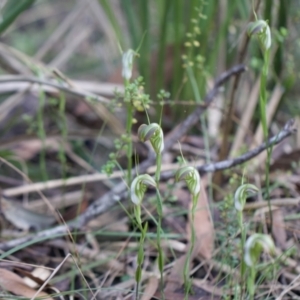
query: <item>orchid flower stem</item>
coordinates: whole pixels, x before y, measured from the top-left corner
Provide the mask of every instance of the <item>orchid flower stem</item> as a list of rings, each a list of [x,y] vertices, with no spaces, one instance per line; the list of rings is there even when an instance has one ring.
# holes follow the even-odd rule
[[[250,298],[248,299],[253,300],[254,300],[255,290],[255,279],[256,273],[255,266],[252,266],[250,269],[250,275],[248,281],[248,289]]]
[[[131,101],[129,101],[126,106],[127,112],[126,129],[126,133],[128,137],[129,141],[128,140],[127,155],[127,183],[129,187],[131,185],[132,177],[132,172],[131,174],[132,166],[132,154],[133,152],[132,147],[132,143],[131,136],[132,126],[133,110]],[[125,78],[124,83],[125,89],[127,88],[129,84],[129,80]]]
[[[158,265],[160,273],[160,285],[161,295],[163,300],[165,299],[164,294],[164,280],[163,276],[164,264],[164,259],[163,250],[161,246],[161,239],[162,221],[163,208],[162,207],[162,199],[159,191],[157,188],[157,211],[158,215],[157,234],[157,239],[158,259]]]
[[[157,239],[158,259],[158,265],[160,273],[160,285],[161,295],[162,299],[165,299],[164,292],[164,280],[163,276],[164,264],[164,259],[163,250],[161,246],[161,239],[160,235],[162,228],[163,203],[162,200],[159,190],[159,184],[161,169],[161,165],[162,157],[161,153],[156,153],[156,166],[155,179],[157,186],[156,192],[157,194],[157,210],[158,216],[157,235]]]
[[[264,62],[261,76],[260,85],[260,108],[262,124],[264,136],[264,139],[267,140],[268,136],[268,128],[267,119],[266,108],[267,106],[266,91],[268,72],[269,61],[270,55],[270,49],[267,49],[263,55],[264,59]],[[272,217],[270,201],[270,193],[269,188],[270,184],[269,179],[269,172],[271,156],[272,151],[272,147],[267,149],[267,153],[266,168],[265,172],[266,190],[266,198],[268,202],[269,213],[270,221],[270,226],[272,229]]]
[[[243,293],[244,289],[243,289],[245,281],[245,275],[246,265],[243,258],[244,256],[244,250],[246,239],[246,230],[245,226],[243,222],[243,213],[241,210],[238,214],[240,231],[241,231],[241,241],[240,239],[241,245],[240,243],[241,251],[241,263],[240,267],[241,281],[242,295],[240,296],[243,296]]]
[[[156,165],[155,180],[157,184],[158,187],[159,184],[161,169],[161,164],[162,156],[160,153],[156,155]]]
[[[189,291],[189,290],[191,286],[189,277],[189,273],[192,256],[195,244],[196,235],[194,223],[196,208],[197,210],[197,206],[199,195],[199,193],[192,195],[192,200],[191,219],[191,237],[186,259],[184,269],[184,276],[185,294],[185,298],[188,299]]]

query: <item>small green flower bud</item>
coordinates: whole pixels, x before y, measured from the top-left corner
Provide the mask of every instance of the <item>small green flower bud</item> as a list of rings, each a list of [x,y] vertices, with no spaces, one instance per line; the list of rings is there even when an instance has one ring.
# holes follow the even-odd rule
[[[175,180],[178,181],[185,180],[186,183],[189,190],[191,194],[195,196],[196,195],[200,192],[200,177],[199,173],[195,168],[190,166],[185,166],[187,167],[183,167],[176,172],[175,176]]]
[[[158,154],[159,154],[163,151],[164,147],[164,143],[163,132],[160,126],[156,123],[152,123],[148,125],[143,124],[139,127],[138,131],[138,135],[139,139],[143,142],[150,140],[152,146],[157,155]]]
[[[130,49],[123,53],[122,58],[122,67],[123,65],[122,72],[122,77],[128,80],[132,77],[132,76],[133,58],[135,54],[135,52],[131,49]]]
[[[236,210],[241,211],[243,211],[246,201],[246,199],[249,195],[250,194],[255,194],[258,192],[258,188],[252,184],[242,184],[236,191],[234,197],[234,203]]]
[[[262,20],[257,20],[259,21],[249,23],[247,31],[249,36],[256,35],[257,35],[261,48],[264,52],[268,50],[271,46],[271,35],[270,28],[266,21]]]
[[[154,179],[149,175],[147,174],[143,174],[145,175],[140,175],[135,178],[132,182],[130,191],[131,195],[131,199],[134,204],[139,205],[143,199],[145,193],[147,188],[147,186],[151,186],[156,187],[156,183]]]
[[[269,252],[273,252],[275,248],[274,243],[272,239],[269,235],[263,234],[254,234],[248,238],[245,244],[244,259],[245,263],[249,266],[251,267],[255,266],[255,265],[258,260],[262,250]]]

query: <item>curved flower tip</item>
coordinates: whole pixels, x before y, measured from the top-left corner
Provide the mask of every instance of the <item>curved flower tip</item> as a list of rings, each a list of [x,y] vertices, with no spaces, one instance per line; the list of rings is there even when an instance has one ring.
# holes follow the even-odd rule
[[[254,234],[248,238],[245,244],[244,259],[245,263],[249,266],[251,267],[255,265],[259,258],[260,254],[262,250],[269,252],[273,252],[275,248],[274,243],[272,239],[269,235],[263,234]]]
[[[192,195],[197,195],[200,191],[200,177],[199,173],[195,168],[190,166],[185,166],[187,167],[183,167],[178,170],[175,175],[175,180],[178,181],[185,180],[186,183],[189,190]]]
[[[133,58],[135,54],[135,52],[131,49],[130,49],[123,53],[122,58],[122,77],[128,80],[132,77],[132,76]]]
[[[155,123],[152,123],[148,125],[143,124],[139,127],[138,131],[138,135],[139,139],[143,142],[150,140],[152,146],[154,150],[157,154],[159,154],[163,151],[164,147],[164,139],[163,132],[159,124]]]
[[[156,183],[154,179],[149,175],[147,174],[143,174],[145,175],[140,175],[135,178],[132,182],[130,192],[131,196],[131,200],[134,204],[139,205],[143,199],[145,193],[147,188],[147,186],[151,186],[156,187]]]
[[[259,42],[262,49],[264,51],[268,50],[271,46],[271,33],[270,28],[267,22],[263,20],[257,20],[259,21],[249,23],[247,31],[249,36],[256,35],[258,36]]]
[[[236,191],[234,197],[234,203],[236,210],[241,211],[243,211],[246,201],[246,198],[250,195],[252,194],[253,195],[257,193],[259,191],[257,187],[252,184],[242,184]]]

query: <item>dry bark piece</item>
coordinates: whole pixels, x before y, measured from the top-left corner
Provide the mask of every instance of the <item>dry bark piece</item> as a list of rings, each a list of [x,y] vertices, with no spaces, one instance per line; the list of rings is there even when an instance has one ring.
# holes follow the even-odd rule
[[[287,236],[285,228],[284,218],[283,213],[281,209],[277,209],[272,211],[272,234],[275,240],[277,247],[278,245],[281,249],[285,249],[286,246]]]

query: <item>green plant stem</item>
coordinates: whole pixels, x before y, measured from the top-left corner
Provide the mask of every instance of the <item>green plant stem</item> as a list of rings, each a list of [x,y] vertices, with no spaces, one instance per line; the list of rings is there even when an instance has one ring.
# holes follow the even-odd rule
[[[128,138],[127,151],[126,150],[127,158],[127,183],[129,187],[131,185],[132,177],[132,171],[131,173],[132,167],[132,155],[133,151],[132,144],[131,136],[132,128],[133,108],[132,106],[131,99],[130,100],[127,104],[126,102],[127,117],[126,124],[126,133]],[[124,81],[125,91],[129,84],[129,80],[125,79]]]
[[[196,236],[194,224],[195,214],[197,207],[197,205],[199,194],[195,194],[197,195],[192,195],[192,201],[191,220],[191,238],[189,247],[184,267],[184,278],[185,294],[185,299],[189,299],[187,298],[191,286],[189,278],[189,273],[191,261],[192,254],[194,249]]]
[[[144,243],[147,231],[148,226],[147,222],[144,227],[144,229],[141,224],[138,224],[139,229],[140,227],[141,233],[141,237],[140,237],[138,253],[137,260],[137,267],[135,275],[136,282],[135,295],[135,299],[139,299],[139,290],[140,284],[142,277],[142,266],[144,259]]]
[[[248,286],[249,298],[250,296],[249,300],[254,300],[255,290],[255,279],[256,273],[255,266],[252,266],[250,269],[250,275],[248,279]]]
[[[163,250],[161,246],[161,238],[162,222],[163,208],[162,203],[162,199],[159,191],[157,188],[157,211],[158,215],[157,234],[157,240],[158,260],[158,265],[160,273],[160,286],[161,296],[163,300],[165,299],[164,292],[164,279],[163,275],[164,263],[164,259]]]
[[[59,96],[60,101],[59,103],[60,127],[63,140],[64,143],[67,143],[68,137],[68,133],[66,115],[65,109],[66,103],[66,99],[64,94],[60,92],[60,98]],[[64,146],[63,144],[60,144],[59,151],[59,159],[61,164],[62,174],[62,178],[66,179],[67,168],[66,161],[67,163],[66,156]]]
[[[240,268],[241,284],[241,298],[243,298],[244,289],[245,277],[246,265],[244,261],[244,250],[246,239],[246,229],[243,222],[243,213],[242,211],[238,213],[239,225],[241,233],[241,238],[240,242],[241,250],[241,264]]]
[[[164,281],[163,274],[164,264],[164,260],[163,251],[161,245],[161,236],[162,226],[163,206],[162,199],[159,190],[159,184],[161,169],[161,161],[162,157],[161,153],[156,153],[156,166],[155,179],[157,186],[157,211],[158,215],[157,234],[157,239],[158,259],[158,265],[160,273],[160,288],[162,296],[162,299],[164,299]]]
[[[46,155],[45,142],[47,137],[46,134],[44,126],[44,112],[43,114],[45,103],[45,94],[41,87],[39,93],[39,104],[37,117],[38,121],[38,135],[42,142],[42,148],[40,154],[40,159],[39,157],[41,171],[43,180],[47,182],[48,178],[46,166]]]
[[[161,164],[162,156],[161,154],[157,154],[156,157],[156,167],[155,176],[155,180],[157,184],[157,188],[159,185],[160,176],[161,170]]]
[[[260,110],[261,120],[263,131],[265,141],[267,140],[268,136],[268,127],[266,113],[266,108],[267,104],[266,95],[267,82],[268,72],[269,59],[270,55],[270,50],[268,50],[263,54],[264,58],[264,62],[260,81],[260,100],[259,102],[260,106]],[[272,147],[267,149],[267,153],[266,168],[265,172],[266,190],[266,198],[268,202],[269,213],[270,221],[270,226],[272,229],[272,216],[270,200],[270,189],[269,172],[271,156],[272,151]]]

